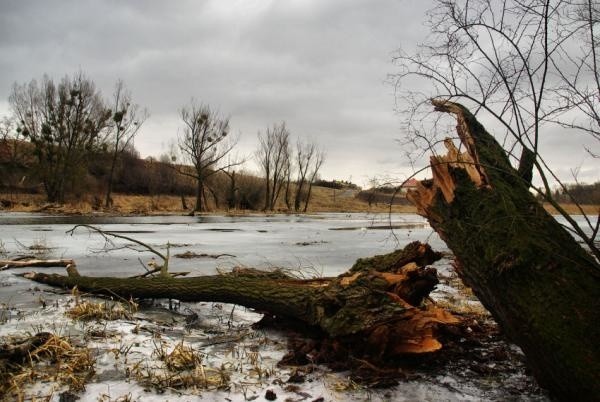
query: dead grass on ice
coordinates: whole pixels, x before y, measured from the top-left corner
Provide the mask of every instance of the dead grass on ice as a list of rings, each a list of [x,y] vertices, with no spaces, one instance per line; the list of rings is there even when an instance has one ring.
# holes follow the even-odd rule
[[[190,346],[181,341],[169,352],[167,345],[161,339],[154,343],[155,348],[153,355],[159,360],[135,363],[129,371],[131,376],[137,380],[143,386],[154,389],[157,393],[162,393],[166,390],[174,390],[189,389],[194,393],[204,390],[228,389],[230,384],[230,371],[228,365],[222,364],[220,368],[210,368],[203,364],[204,355]]]
[[[188,393],[199,394],[203,391],[226,390],[236,390],[244,394],[253,386],[259,386],[269,379],[279,376],[275,364],[269,366],[265,362],[258,348],[266,342],[251,332],[247,332],[240,336],[233,337],[229,347],[219,352],[219,357],[216,365],[210,366],[207,361],[208,354],[200,351],[182,340],[171,348],[168,341],[158,338],[154,340],[154,350],[152,354],[153,359],[138,362],[128,369],[130,375],[142,386],[153,389],[158,393],[162,393],[166,390],[184,390]]]
[[[48,339],[39,347],[29,353],[27,360],[22,363],[6,363],[0,370],[0,394],[3,400],[24,400],[27,396],[26,387],[37,382],[54,382],[68,386],[69,390],[76,392],[83,391],[86,383],[95,372],[95,361],[90,350],[85,347],[77,345],[69,339],[52,334],[47,334]],[[8,339],[9,343],[23,341],[19,338]]]
[[[267,338],[263,332],[251,330],[247,322],[230,322],[234,313],[214,306],[204,315],[205,330],[187,328],[184,320],[177,318],[165,321],[133,316],[131,306],[124,302],[101,301],[79,301],[79,295],[75,292],[74,296],[51,307],[53,314],[37,317],[37,313],[26,314],[23,320],[7,322],[13,328],[32,326],[35,334],[49,327],[49,339],[23,362],[4,370],[0,358],[0,400],[50,400],[67,389],[71,394],[83,391],[88,381],[103,381],[109,378],[124,382],[134,381],[143,388],[156,394],[171,392],[178,395],[198,395],[205,392],[224,390],[243,393],[255,393],[272,380],[287,375],[285,369],[277,369],[276,361],[271,355],[274,349],[270,345],[266,356],[263,346],[275,344],[282,345]],[[22,339],[9,331],[0,343],[11,344]],[[195,341],[187,342],[182,337],[167,336],[165,332],[188,333]],[[50,334],[63,332],[66,328],[72,328],[76,331],[68,338]],[[52,325],[61,321],[60,316],[68,318],[58,330]]]
[[[101,302],[77,301],[74,307],[73,307],[66,312],[67,316],[73,319],[88,321],[89,320],[107,320],[132,319],[134,314],[137,310],[137,304],[130,300],[126,305],[120,302],[108,301]]]

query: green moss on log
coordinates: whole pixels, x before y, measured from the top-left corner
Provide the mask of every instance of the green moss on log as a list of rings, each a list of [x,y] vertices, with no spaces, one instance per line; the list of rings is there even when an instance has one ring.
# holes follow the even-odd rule
[[[464,107],[455,103],[436,101],[436,109],[456,114],[458,122],[457,131],[473,159],[485,173],[486,182],[477,186],[462,166],[449,167],[449,177],[443,178],[447,182],[425,181],[413,200],[432,200],[423,210],[431,225],[440,235],[457,257],[460,276],[502,326],[509,337],[523,349],[538,381],[552,392],[554,396],[564,400],[588,400],[593,395],[600,395],[600,310],[597,305],[600,298],[600,266],[553,217],[548,214],[528,190],[528,182],[511,166],[504,150]],[[454,197],[449,203],[441,193],[440,186],[448,187],[448,182],[453,183]]]
[[[438,252],[433,251],[429,245],[416,241],[409,244],[402,249],[397,250],[387,254],[364,258],[359,258],[347,273],[342,275],[351,275],[357,272],[372,270],[380,272],[391,272],[395,271],[409,263],[413,262],[420,266],[425,266],[430,265],[442,258],[442,254]],[[416,254],[420,257],[415,258]]]

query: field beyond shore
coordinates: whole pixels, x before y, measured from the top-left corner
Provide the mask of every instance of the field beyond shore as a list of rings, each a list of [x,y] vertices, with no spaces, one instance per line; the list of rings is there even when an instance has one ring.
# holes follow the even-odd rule
[[[98,214],[121,215],[147,215],[192,214],[195,201],[194,197],[188,196],[184,197],[187,208],[183,208],[182,197],[173,195],[147,195],[113,194],[113,204],[109,209],[98,203],[98,198],[92,195],[88,195],[69,200],[63,204],[48,203],[43,194],[16,194],[0,193],[0,211],[11,212],[37,212],[61,214]],[[390,205],[385,202],[375,202],[369,203],[358,197],[358,191],[348,190],[336,190],[324,187],[313,187],[313,194],[307,213],[330,212],[349,213],[353,212],[376,213],[417,213],[416,208],[408,203]],[[561,207],[570,214],[582,214],[597,215],[600,211],[600,205],[584,205],[578,206],[574,204],[560,203]],[[240,214],[261,213],[265,211],[230,209],[223,207],[213,207],[206,213],[233,214]],[[276,210],[267,212],[282,213],[295,213],[286,208],[281,202]],[[559,213],[550,204],[543,204],[547,211],[553,214]]]

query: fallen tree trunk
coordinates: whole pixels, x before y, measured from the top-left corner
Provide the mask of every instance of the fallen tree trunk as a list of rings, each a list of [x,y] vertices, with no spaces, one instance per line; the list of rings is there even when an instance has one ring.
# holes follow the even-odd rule
[[[49,260],[37,259],[20,259],[16,260],[0,260],[0,271],[9,269],[13,268],[32,267],[66,267],[69,265],[74,265],[74,261],[71,259],[53,259]]]
[[[208,301],[234,303],[286,318],[290,318],[318,328],[331,337],[358,337],[363,339],[372,353],[377,356],[430,352],[440,349],[441,345],[434,335],[437,324],[455,324],[459,321],[449,313],[432,305],[422,306],[422,301],[438,282],[435,269],[427,266],[440,258],[440,254],[433,252],[428,245],[414,242],[404,248],[388,255],[359,260],[349,272],[336,278],[323,278],[311,280],[294,279],[280,271],[268,272],[245,268],[240,268],[226,274],[179,279],[165,276],[142,278],[86,277],[71,271],[68,276],[53,274],[29,273],[25,277],[44,284],[69,288],[76,287],[82,291],[131,298],[171,298],[183,301]]]
[[[581,247],[569,233],[546,212],[529,191],[528,184],[511,165],[504,150],[462,105],[444,101],[433,101],[436,110],[457,115],[457,131],[466,152],[460,153],[451,140],[446,140],[448,155],[431,157],[432,180],[421,181],[416,190],[410,191],[408,197],[455,254],[458,273],[500,324],[510,339],[522,348],[538,382],[556,397],[565,400],[590,400],[600,396],[600,266],[593,256]]]

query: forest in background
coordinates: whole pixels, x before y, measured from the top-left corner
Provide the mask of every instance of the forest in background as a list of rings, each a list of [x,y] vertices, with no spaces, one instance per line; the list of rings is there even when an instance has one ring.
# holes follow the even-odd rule
[[[149,195],[164,194],[181,196],[182,208],[200,212],[215,209],[230,209],[307,211],[314,183],[319,181],[319,171],[325,160],[325,153],[316,142],[293,137],[285,122],[275,124],[258,133],[258,147],[252,156],[239,156],[235,154],[238,138],[229,134],[229,118],[194,100],[179,110],[183,130],[168,151],[157,157],[141,158],[133,143],[149,115],[148,111],[136,104],[122,81],[117,81],[112,98],[105,100],[92,81],[81,72],[72,76],[66,76],[57,82],[45,75],[40,82],[34,80],[22,85],[15,83],[9,101],[13,113],[0,121],[0,190],[9,193],[44,193],[47,202],[62,204],[69,200],[90,199],[95,209],[112,207],[114,193]],[[261,170],[259,176],[247,172],[243,165],[253,158]],[[195,196],[194,205],[186,205],[185,196]],[[333,186],[344,187],[341,182],[331,181]]]

